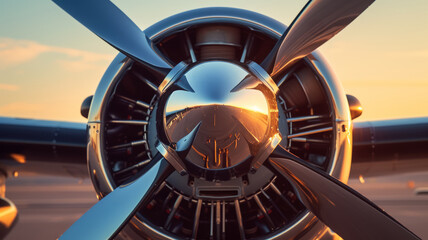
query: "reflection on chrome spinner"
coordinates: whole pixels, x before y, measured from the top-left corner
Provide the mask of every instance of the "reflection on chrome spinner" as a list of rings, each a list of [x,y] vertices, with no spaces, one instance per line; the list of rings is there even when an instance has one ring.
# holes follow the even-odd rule
[[[201,124],[191,150],[185,159],[197,165],[209,169],[216,169],[232,167],[248,159],[257,153],[270,136],[269,128],[276,126],[277,116],[270,116],[269,112],[276,113],[276,104],[269,105],[267,99],[275,96],[267,91],[267,87],[263,85],[261,81],[242,67],[232,63],[221,61],[208,61],[195,66],[182,76],[178,81],[187,81],[193,91],[178,90],[171,93],[167,102],[165,110],[165,129],[171,142],[175,143],[191,132],[200,122]]]

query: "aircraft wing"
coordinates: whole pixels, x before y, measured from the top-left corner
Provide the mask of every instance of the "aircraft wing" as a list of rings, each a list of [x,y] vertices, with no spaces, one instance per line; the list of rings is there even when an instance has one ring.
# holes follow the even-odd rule
[[[378,121],[358,122],[354,122],[353,139],[353,151],[351,172],[349,177],[387,175],[428,170],[428,117],[419,118],[399,119]]]
[[[12,118],[1,117],[0,122],[0,168],[10,176],[17,172],[79,177],[83,178],[88,176],[86,164],[86,124],[79,123],[39,120]],[[350,177],[388,175],[409,172],[428,170],[428,118],[412,118],[410,119],[401,119],[377,121],[355,122],[353,133],[353,159]]]
[[[0,117],[0,169],[8,175],[6,176],[12,176],[22,172],[27,173],[43,174],[63,176],[71,176],[81,178],[88,177],[86,162],[86,124],[80,123],[38,120]]]

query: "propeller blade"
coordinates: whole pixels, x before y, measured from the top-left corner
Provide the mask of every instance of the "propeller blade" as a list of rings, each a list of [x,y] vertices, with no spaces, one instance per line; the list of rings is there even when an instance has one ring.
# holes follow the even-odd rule
[[[91,31],[108,43],[124,54],[165,75],[172,67],[155,52],[151,46],[151,42],[141,30],[117,7],[110,0],[54,0],[52,1]]]
[[[293,21],[261,65],[267,72],[271,72],[272,76],[283,70],[300,59],[308,55],[343,29],[349,24],[374,2],[374,0],[310,0]]]
[[[294,159],[282,158],[271,158],[266,162],[268,167],[291,181],[294,185],[303,204],[330,228],[344,239],[419,239],[418,237],[382,210],[369,200],[351,188],[326,173],[319,170],[305,163],[304,160],[298,160]]]
[[[124,184],[118,187],[102,199],[90,209],[69,228],[60,238],[62,240],[86,239],[90,240],[95,239],[111,239],[116,235],[135,213],[140,206],[146,203],[150,196],[173,171],[173,169],[167,161],[158,154],[147,167],[147,171],[130,183]]]

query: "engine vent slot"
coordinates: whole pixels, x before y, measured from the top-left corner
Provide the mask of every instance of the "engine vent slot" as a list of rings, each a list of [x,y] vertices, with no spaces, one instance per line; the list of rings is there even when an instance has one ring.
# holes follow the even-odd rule
[[[237,198],[241,196],[241,193],[240,188],[237,187],[232,189],[230,187],[228,188],[214,188],[210,187],[212,188],[197,188],[196,198],[197,197],[203,199],[232,199]]]

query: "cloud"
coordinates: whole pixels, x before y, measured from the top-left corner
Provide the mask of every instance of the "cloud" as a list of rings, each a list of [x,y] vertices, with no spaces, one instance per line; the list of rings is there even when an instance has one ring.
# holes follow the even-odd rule
[[[0,38],[0,68],[6,68],[20,64],[31,60],[35,58],[44,52],[48,51],[49,47],[34,42],[22,40],[17,40],[6,38]]]
[[[32,61],[42,54],[49,53],[54,53],[62,55],[56,61],[60,66],[70,71],[78,71],[93,70],[94,68],[105,67],[106,64],[112,60],[113,56],[108,54],[102,54],[91,52],[75,49],[44,45],[34,41],[13,39],[9,38],[0,38],[0,69],[4,69]]]
[[[15,91],[19,90],[19,86],[18,85],[8,84],[4,84],[0,83],[0,90],[9,91]]]

